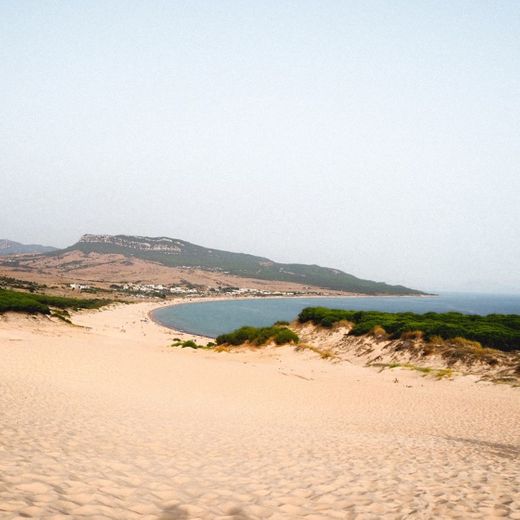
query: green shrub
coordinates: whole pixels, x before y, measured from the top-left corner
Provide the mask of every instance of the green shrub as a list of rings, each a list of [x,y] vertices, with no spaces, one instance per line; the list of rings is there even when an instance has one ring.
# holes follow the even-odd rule
[[[290,343],[298,343],[299,339],[298,335],[291,330],[287,328],[282,328],[281,330],[277,331],[273,337],[276,344],[279,345]]]
[[[92,299],[81,299],[46,295],[42,294],[28,293],[4,289],[0,289],[0,313],[11,311],[12,312],[38,313],[43,314],[50,314],[52,308],[77,310],[82,309],[97,309],[112,302],[110,300]]]
[[[211,348],[215,346],[215,343],[211,342],[210,342],[206,345],[198,345],[195,341],[191,340],[184,340],[184,341],[178,338],[174,338],[174,339],[171,346],[174,347],[188,348],[197,349],[207,349]]]
[[[355,335],[362,335],[370,333],[376,327],[383,327],[391,339],[410,336],[418,337],[421,332],[426,340],[432,342],[438,342],[460,338],[480,343],[489,347],[506,351],[520,350],[520,315],[509,315],[491,314],[486,316],[472,315],[466,315],[458,312],[417,314],[412,312],[390,313],[375,311],[361,311],[333,309],[322,307],[309,307],[302,310],[298,318],[301,323],[311,322],[316,325],[329,328],[342,320],[346,320],[354,324],[351,333]]]
[[[273,341],[278,345],[290,343],[298,343],[299,339],[298,335],[286,327],[276,326],[258,328],[249,326],[245,326],[229,333],[218,336],[216,340],[217,345],[227,344],[236,346],[248,343],[259,346]]]

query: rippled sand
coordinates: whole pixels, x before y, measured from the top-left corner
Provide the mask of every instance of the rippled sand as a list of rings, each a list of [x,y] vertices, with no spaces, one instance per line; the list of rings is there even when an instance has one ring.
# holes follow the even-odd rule
[[[437,382],[412,373],[382,373],[345,363],[333,364],[310,353],[283,348],[241,353],[219,353],[167,347],[172,337],[180,336],[147,320],[148,303],[77,315],[73,320],[91,329],[18,316],[0,317],[0,518],[179,519],[258,519],[503,518],[520,519],[520,389],[475,383],[471,378]]]

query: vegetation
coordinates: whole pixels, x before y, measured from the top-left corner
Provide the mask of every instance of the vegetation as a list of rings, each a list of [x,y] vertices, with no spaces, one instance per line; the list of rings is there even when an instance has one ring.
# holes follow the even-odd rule
[[[63,254],[64,252],[78,250],[88,253],[92,252],[118,254],[156,262],[169,266],[195,267],[250,278],[298,283],[322,288],[368,294],[424,294],[421,292],[398,285],[389,285],[385,283],[361,279],[337,269],[327,268],[315,265],[277,263],[263,257],[206,248],[181,240],[162,237],[143,237],[116,235],[109,241],[91,239],[87,241],[82,240],[68,248],[48,254]],[[171,254],[167,251],[148,248],[150,243],[176,248],[176,254]],[[141,243],[144,247],[140,248]]]
[[[281,345],[291,343],[297,344],[300,341],[298,335],[291,330],[284,326],[278,326],[274,325],[270,327],[257,327],[245,326],[229,333],[218,336],[216,340],[217,345],[231,345],[236,346],[248,343],[258,346],[263,345],[272,341],[276,344]]]
[[[72,324],[71,320],[70,319],[70,313],[65,309],[53,309],[51,315],[67,323]]]
[[[450,368],[437,368],[425,367],[411,364],[407,363],[403,364],[397,363],[374,363],[369,366],[380,367],[382,371],[386,368],[391,369],[398,368],[416,371],[421,373],[425,376],[430,375],[434,377],[439,380],[445,378],[452,378],[454,374],[453,370]]]
[[[36,253],[36,254],[54,251],[56,248],[49,246],[44,246],[37,244],[24,244],[17,242],[4,239],[0,239],[0,256],[19,254]]]
[[[320,359],[335,359],[336,357],[334,353],[331,349],[321,349],[311,345],[305,344],[299,344],[296,348],[297,351],[309,350],[317,354],[322,358]]]
[[[22,292],[4,289],[0,289],[0,313],[9,312],[19,312],[35,314],[51,314],[51,309],[59,309],[63,310],[68,309],[74,310],[85,309],[97,309],[112,302],[110,300],[98,299],[81,299]],[[68,316],[62,312],[54,313],[56,315],[60,314],[64,319]]]
[[[199,346],[192,340],[187,340],[181,343],[182,348],[196,348]]]
[[[35,282],[23,280],[11,277],[5,276],[0,276],[0,288],[11,289],[20,289],[27,290],[31,292],[44,289],[48,286],[40,284]]]
[[[478,342],[459,337],[445,340],[437,338],[432,338],[424,345],[422,354],[427,355],[434,353],[443,358],[449,366],[453,365],[460,361],[468,365],[475,363],[479,363],[487,365],[491,367],[503,364],[506,359],[507,354],[496,349],[490,348],[485,348]],[[518,361],[520,362],[520,350],[514,350],[509,353],[516,353]],[[518,366],[520,370],[520,363]]]
[[[311,322],[317,325],[329,328],[341,321],[346,320],[354,324],[351,333],[355,335],[372,334],[378,336],[384,335],[390,339],[417,339],[421,337],[430,342],[443,342],[449,340],[450,345],[458,347],[480,347],[480,343],[489,347],[505,351],[515,351],[520,350],[520,315],[511,315],[491,314],[486,316],[474,315],[466,315],[458,312],[417,314],[412,312],[396,313],[390,313],[374,311],[361,311],[333,309],[322,307],[310,307],[301,311],[298,318],[300,323]]]
[[[186,348],[199,349],[207,349],[211,348],[215,346],[215,343],[211,342],[210,342],[206,345],[198,345],[195,341],[191,340],[184,340],[184,341],[178,338],[175,338],[171,346],[174,347]]]

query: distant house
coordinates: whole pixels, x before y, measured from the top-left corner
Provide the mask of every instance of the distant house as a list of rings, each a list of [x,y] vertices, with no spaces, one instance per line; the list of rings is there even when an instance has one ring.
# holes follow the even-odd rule
[[[76,283],[73,283],[68,286],[73,290],[81,291],[83,290],[90,289],[90,286]]]

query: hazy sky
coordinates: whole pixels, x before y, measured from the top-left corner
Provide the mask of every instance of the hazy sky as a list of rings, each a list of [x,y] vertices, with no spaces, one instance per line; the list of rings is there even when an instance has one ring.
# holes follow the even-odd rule
[[[216,248],[254,253],[274,259],[339,267],[358,276],[426,289],[474,289],[520,291],[520,1],[467,0],[345,1],[41,1],[1,0],[0,5],[0,178],[1,182],[0,237],[66,247],[85,233],[118,233],[176,237]]]

